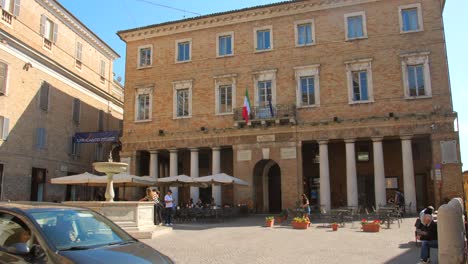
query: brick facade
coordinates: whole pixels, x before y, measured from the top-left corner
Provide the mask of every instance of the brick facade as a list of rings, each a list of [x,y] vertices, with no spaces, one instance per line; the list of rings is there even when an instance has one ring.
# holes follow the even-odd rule
[[[106,159],[111,146],[110,142],[103,144],[103,157],[97,157],[95,144],[82,144],[77,152],[72,153],[72,138],[76,132],[92,132],[98,130],[99,111],[102,111],[103,131],[120,129],[123,116],[123,87],[112,79],[112,62],[118,57],[116,53],[56,1],[20,1],[19,13],[15,15],[2,9],[3,16],[0,22],[0,62],[7,65],[6,93],[0,95],[0,116],[9,119],[9,127],[4,131],[9,135],[0,141],[0,164],[2,164],[1,199],[18,200],[30,200],[61,201],[65,199],[66,186],[53,185],[49,183],[51,178],[92,171],[91,163],[97,159]],[[45,38],[41,33],[41,16],[45,16],[58,27],[56,41],[49,49],[44,47]],[[45,177],[40,180],[43,186],[42,196],[30,195],[33,189],[42,188],[34,185],[34,168],[45,170]],[[40,109],[41,87],[48,83],[48,106],[46,110]],[[75,55],[76,41],[82,42],[82,52],[81,69],[77,68]],[[73,121],[73,107],[74,99],[80,99],[80,116],[78,124]],[[99,73],[100,58],[107,62],[106,73],[102,82]],[[38,147],[37,128],[43,128],[45,132],[43,147]],[[9,15],[14,16],[11,21],[5,19]]]
[[[398,187],[404,191],[401,136],[409,135],[421,158],[413,161],[412,180],[416,180],[416,202],[439,204],[442,198],[462,195],[460,163],[442,165],[442,184],[435,183],[430,176],[432,171],[442,163],[439,141],[456,140],[456,156],[460,158],[457,132],[453,128],[454,115],[451,101],[442,18],[441,2],[437,0],[423,1],[400,0],[396,1],[367,1],[347,0],[331,2],[309,0],[275,4],[132,29],[119,32],[119,36],[127,43],[127,53],[124,130],[123,143],[123,156],[132,157],[133,170],[138,174],[135,152],[152,150],[221,147],[233,150],[233,175],[250,182],[249,188],[235,186],[231,204],[248,199],[256,200],[254,167],[264,158],[263,149],[268,149],[270,157],[281,169],[281,200],[283,208],[293,207],[300,194],[308,189],[306,179],[319,177],[317,169],[309,168],[317,153],[303,149],[318,149],[317,141],[327,139],[328,145],[332,206],[346,205],[346,155],[344,148],[344,139],[356,139],[356,146],[363,143],[372,146],[372,138],[383,137],[384,175],[398,177]],[[268,73],[273,83],[272,95],[275,106],[296,104],[298,89],[297,74],[305,65],[317,70],[319,103],[312,107],[296,107],[293,118],[285,124],[281,121],[246,124],[234,114],[216,115],[216,82],[220,79],[232,83],[234,108],[242,108],[246,86],[253,106],[258,104],[257,81]],[[406,63],[411,63],[413,57],[426,57],[431,90],[427,97],[409,97],[405,88]],[[355,64],[367,66],[371,93],[368,102],[356,103],[351,100],[347,70]],[[191,85],[191,112],[189,118],[174,118],[175,88],[180,81],[189,81]],[[418,32],[402,33],[399,8],[414,4],[421,10],[423,25]],[[151,87],[152,100],[151,119],[144,122],[135,122],[136,89]],[[346,40],[345,16],[357,12],[365,15],[367,36],[359,39]],[[295,22],[313,20],[313,45],[297,47],[295,40]],[[217,36],[225,31],[233,34],[233,56],[217,57]],[[270,28],[272,49],[264,52],[255,51],[255,28]],[[367,162],[356,162],[357,178],[366,177],[357,185],[363,189],[367,180],[373,180],[375,167],[372,158]],[[177,40],[191,40],[191,57],[189,62],[176,62]],[[137,69],[138,47],[152,46],[152,66]],[[237,161],[239,150],[251,150],[251,158],[245,161]],[[295,148],[295,155],[281,155],[290,147]],[[274,136],[274,140],[266,142],[257,137]],[[375,203],[370,197],[364,198],[369,204]],[[373,155],[371,147],[367,154]]]

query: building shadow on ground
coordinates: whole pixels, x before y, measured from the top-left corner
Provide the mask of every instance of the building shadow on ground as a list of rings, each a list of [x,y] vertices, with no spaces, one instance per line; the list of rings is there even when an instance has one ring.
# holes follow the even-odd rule
[[[411,242],[405,243],[399,245],[399,248],[406,249],[407,249],[405,252],[383,263],[387,264],[391,264],[412,263],[417,263],[420,259],[420,246],[417,246],[416,242],[412,241]],[[436,249],[431,249],[431,263],[433,264],[437,264],[438,262],[438,250]]]

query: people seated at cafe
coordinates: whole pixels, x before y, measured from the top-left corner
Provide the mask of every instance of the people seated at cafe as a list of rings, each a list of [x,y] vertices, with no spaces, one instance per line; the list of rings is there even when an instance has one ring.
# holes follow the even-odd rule
[[[186,208],[194,208],[194,206],[195,206],[192,198],[190,198],[188,202],[186,204]]]
[[[430,248],[438,248],[437,223],[433,221],[432,214],[423,214],[421,223],[417,227],[417,235],[422,242],[420,255],[421,261],[420,263],[430,263]]]
[[[201,199],[198,199],[197,203],[195,205],[196,208],[203,208],[203,201],[202,203]]]

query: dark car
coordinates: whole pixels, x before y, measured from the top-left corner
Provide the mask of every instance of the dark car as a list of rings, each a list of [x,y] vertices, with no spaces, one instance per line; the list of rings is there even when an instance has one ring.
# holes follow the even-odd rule
[[[168,257],[163,255],[154,249],[132,237],[110,220],[96,212],[83,208],[73,207],[50,203],[16,202],[0,202],[0,263],[58,263],[62,264],[73,263],[109,263],[113,264],[126,263],[134,264],[141,263],[173,263]]]

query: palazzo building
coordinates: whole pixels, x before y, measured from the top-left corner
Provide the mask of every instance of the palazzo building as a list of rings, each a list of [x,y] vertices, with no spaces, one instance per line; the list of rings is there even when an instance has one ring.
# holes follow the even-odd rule
[[[123,143],[122,157],[130,163],[132,173],[162,177],[184,174],[196,177],[222,172],[247,181],[249,186],[216,186],[206,189],[173,188],[179,205],[191,198],[196,201],[199,197],[206,202],[212,197],[218,205],[252,202],[257,212],[274,212],[295,206],[301,194],[306,193],[314,207],[360,206],[365,207],[384,205],[393,197],[396,189],[403,191],[408,206],[414,211],[429,204],[439,205],[442,199],[463,195],[458,131],[453,127],[457,116],[452,105],[442,16],[444,0],[334,0],[298,0],[248,8],[119,31],[118,35],[127,45]],[[250,115],[248,120],[243,119],[242,110],[247,93],[250,101]]]
[[[0,5],[1,18],[0,23],[0,200],[60,201],[73,198],[75,192],[79,197],[79,187],[76,191],[70,186],[50,185],[51,178],[92,171],[92,162],[106,160],[112,143],[86,144],[78,144],[72,140],[76,132],[118,131],[122,125],[123,111],[123,86],[113,80],[113,61],[120,56],[58,2],[54,0],[1,0]]]

